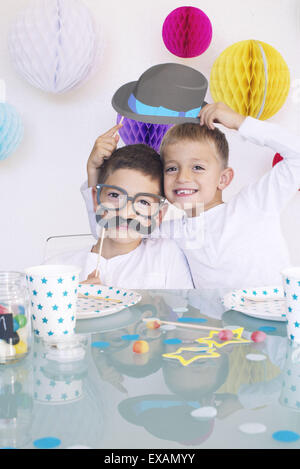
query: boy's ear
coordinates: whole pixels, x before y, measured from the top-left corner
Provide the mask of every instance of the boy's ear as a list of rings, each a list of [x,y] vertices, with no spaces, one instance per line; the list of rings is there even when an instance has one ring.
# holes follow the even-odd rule
[[[159,226],[162,223],[163,219],[165,216],[167,212],[169,205],[166,203],[164,203],[159,212],[159,216],[158,220]]]
[[[96,212],[98,206],[97,197],[97,191],[96,187],[92,187],[92,196],[93,204],[94,212]]]
[[[231,167],[227,167],[229,168],[224,169],[221,174],[218,186],[217,187],[218,189],[222,191],[227,187],[228,187],[232,180],[234,176],[234,172],[232,168]]]

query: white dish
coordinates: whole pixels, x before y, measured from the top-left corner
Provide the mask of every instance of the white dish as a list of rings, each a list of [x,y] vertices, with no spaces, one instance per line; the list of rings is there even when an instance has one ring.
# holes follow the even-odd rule
[[[255,289],[251,288],[252,289],[235,290],[226,294],[222,299],[223,305],[229,310],[234,310],[255,318],[267,320],[286,322],[286,317],[284,295],[283,288],[278,286],[268,286]]]
[[[77,301],[77,310],[76,317],[78,320],[83,319],[104,317],[113,314],[138,303],[141,299],[141,295],[133,291],[124,289],[99,285],[79,284],[78,293],[80,296]],[[98,298],[96,299],[90,297],[92,297]]]

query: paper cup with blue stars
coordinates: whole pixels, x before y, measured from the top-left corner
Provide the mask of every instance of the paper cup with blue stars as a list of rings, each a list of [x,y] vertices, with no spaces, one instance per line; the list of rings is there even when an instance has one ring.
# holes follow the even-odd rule
[[[33,330],[35,335],[48,342],[56,342],[67,341],[75,334],[76,316],[76,310],[80,268],[76,266],[56,265],[41,265],[28,268],[25,272],[30,298]]]
[[[290,340],[295,343],[300,344],[300,267],[289,267],[291,268],[284,269],[281,273],[282,275],[284,292],[286,309],[287,327],[287,334]]]

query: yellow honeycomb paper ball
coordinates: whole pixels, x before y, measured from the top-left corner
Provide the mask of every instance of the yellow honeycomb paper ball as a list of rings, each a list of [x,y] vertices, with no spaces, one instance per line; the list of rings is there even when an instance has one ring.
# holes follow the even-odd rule
[[[233,44],[222,52],[213,65],[210,78],[210,90],[213,100],[216,102],[222,101],[234,110],[245,116],[250,116],[261,120],[265,120],[273,116],[283,105],[288,95],[290,87],[290,73],[287,65],[281,54],[273,47],[261,41],[253,40],[246,40]]]

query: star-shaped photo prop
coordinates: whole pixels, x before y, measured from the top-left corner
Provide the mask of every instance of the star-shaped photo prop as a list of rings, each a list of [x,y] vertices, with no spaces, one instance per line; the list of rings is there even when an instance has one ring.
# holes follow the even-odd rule
[[[211,358],[216,358],[221,356],[214,350],[217,350],[210,345],[207,347],[181,347],[174,352],[161,355],[165,358],[168,358],[177,360],[184,366],[186,366],[197,360]],[[182,354],[184,352],[198,352],[200,353],[186,360]]]
[[[234,335],[232,339],[231,340],[221,341],[218,338],[219,331],[215,331],[215,330],[210,331],[209,336],[207,337],[196,339],[196,343],[197,342],[201,344],[205,344],[211,347],[214,347],[221,348],[229,344],[251,343],[250,342],[252,341],[242,338],[242,334],[244,330],[244,328],[241,328],[243,327],[232,330],[232,332]]]

